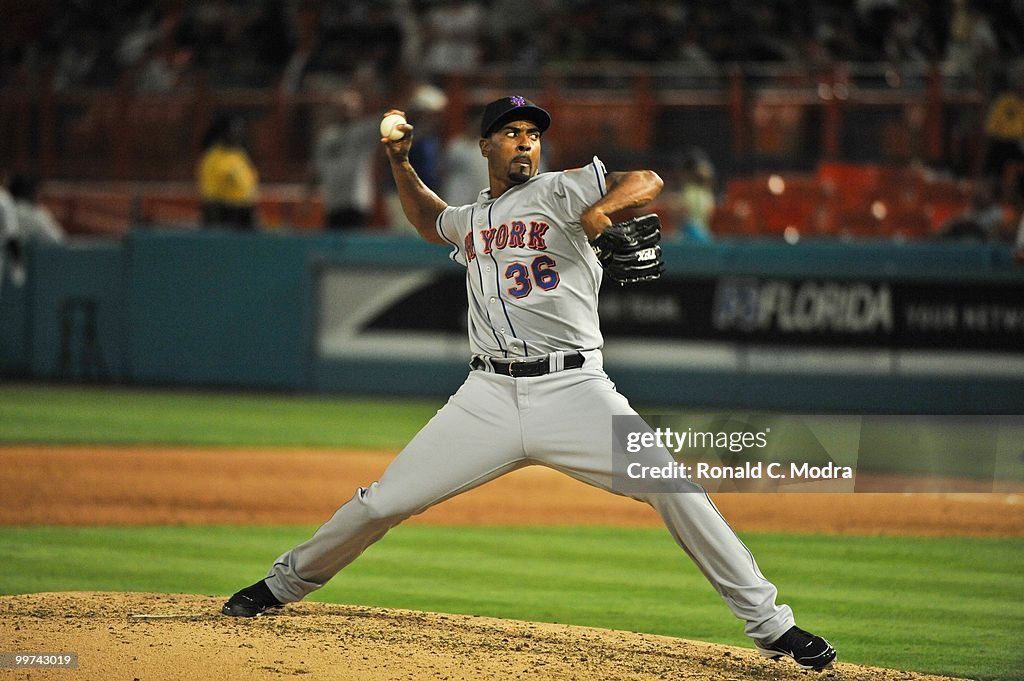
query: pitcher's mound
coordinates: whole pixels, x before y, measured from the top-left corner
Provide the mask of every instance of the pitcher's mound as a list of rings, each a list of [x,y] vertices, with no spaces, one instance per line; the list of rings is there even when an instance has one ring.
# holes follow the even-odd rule
[[[224,617],[218,613],[225,597],[132,593],[47,593],[0,597],[0,627],[5,651],[46,653],[77,652],[78,670],[47,670],[46,678],[156,680],[316,679],[347,680],[484,680],[501,679],[587,681],[676,679],[737,680],[842,679],[872,681],[941,678],[841,663],[819,676],[799,669],[790,659],[775,662],[762,659],[752,650],[652,635],[573,626],[352,606],[306,603],[287,606],[277,614],[249,620]],[[22,670],[26,679],[40,670]]]

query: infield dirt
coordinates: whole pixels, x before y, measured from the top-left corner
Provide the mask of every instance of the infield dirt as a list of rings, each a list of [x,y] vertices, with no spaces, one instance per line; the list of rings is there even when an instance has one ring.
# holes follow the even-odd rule
[[[0,670],[0,679],[247,679],[474,680],[645,680],[652,679],[889,681],[945,678],[840,663],[820,676],[801,670],[787,660],[771,663],[752,650],[638,633],[477,617],[311,603],[292,604],[276,615],[245,621],[219,615],[223,597],[127,593],[55,593],[0,597],[0,640],[5,651],[78,652],[78,670]],[[0,525],[185,524],[218,523],[318,523],[362,485],[378,477],[393,454],[309,450],[44,447],[0,446]],[[877,534],[1024,536],[1024,493],[996,494],[731,494],[714,499],[736,529]],[[409,522],[447,524],[588,524],[622,526],[658,526],[659,518],[646,506],[590,488],[547,469],[532,466],[435,507]]]
[[[353,495],[357,487],[377,479],[395,455],[391,453],[293,449],[271,449],[0,446],[0,525],[285,524],[320,524]],[[982,494],[915,493],[911,494],[743,493],[713,495],[716,504],[737,530],[933,536],[1024,536],[1024,495],[1024,491]],[[591,525],[661,527],[661,520],[649,506],[590,487],[542,466],[529,466],[441,504],[407,522],[453,525]]]

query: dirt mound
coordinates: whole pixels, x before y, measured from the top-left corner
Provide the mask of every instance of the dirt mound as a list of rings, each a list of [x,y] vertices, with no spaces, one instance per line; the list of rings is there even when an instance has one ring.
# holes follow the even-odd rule
[[[305,603],[288,606],[280,614],[251,620],[231,619],[218,614],[223,597],[132,593],[53,593],[0,597],[0,635],[7,651],[79,653],[78,669],[45,671],[46,679],[206,680],[265,679],[454,680],[527,679],[579,681],[639,680],[672,678],[717,681],[725,679],[887,681],[946,678],[841,663],[819,676],[801,670],[788,660],[773,662],[760,658],[755,651],[667,637],[572,626],[362,607]],[[38,679],[39,670],[20,670],[3,678]]]

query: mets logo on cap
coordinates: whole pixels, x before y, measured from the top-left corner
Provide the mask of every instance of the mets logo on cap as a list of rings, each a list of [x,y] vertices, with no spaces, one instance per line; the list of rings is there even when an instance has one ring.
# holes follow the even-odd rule
[[[525,98],[519,95],[510,97],[510,102],[513,106],[517,107],[521,107],[526,105],[527,103]]]

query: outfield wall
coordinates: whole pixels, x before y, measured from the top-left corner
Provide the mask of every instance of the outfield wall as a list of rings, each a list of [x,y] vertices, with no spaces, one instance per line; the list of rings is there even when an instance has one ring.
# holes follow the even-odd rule
[[[360,235],[135,230],[121,240],[29,249],[24,286],[5,281],[0,294],[0,367],[4,376],[76,381],[112,381],[129,384],[444,396],[458,387],[468,368],[462,269],[447,260],[444,249],[409,238]],[[668,275],[657,284],[627,288],[606,285],[600,301],[608,372],[635,403],[824,412],[1024,413],[1024,269],[1013,264],[1006,249],[979,244],[801,243],[744,241],[664,246]]]

